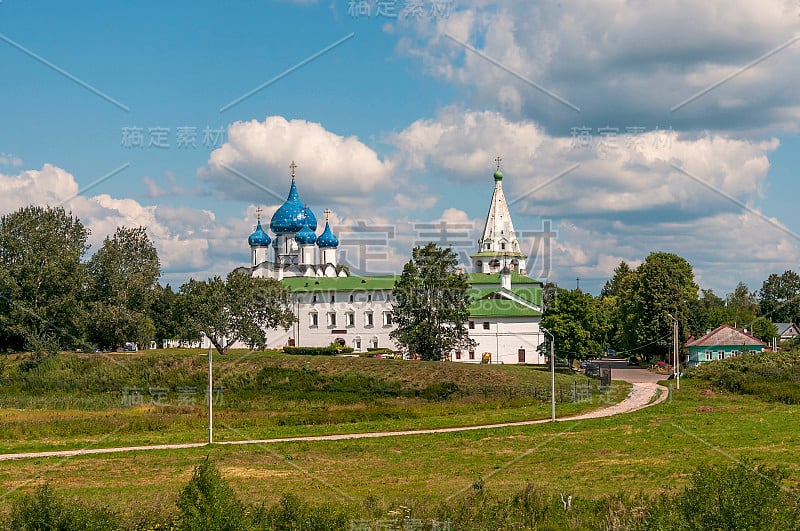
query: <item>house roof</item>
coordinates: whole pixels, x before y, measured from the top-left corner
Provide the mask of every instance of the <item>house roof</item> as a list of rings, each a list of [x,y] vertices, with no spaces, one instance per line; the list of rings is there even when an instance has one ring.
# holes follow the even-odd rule
[[[542,315],[541,312],[512,300],[500,298],[483,298],[481,299],[473,300],[470,306],[470,317],[537,317]]]
[[[370,290],[374,289],[385,290],[392,290],[399,277],[394,275],[374,276],[351,276],[344,277],[286,277],[281,282],[295,292]],[[536,305],[541,306],[541,291],[535,289],[542,282],[512,271],[512,292]],[[496,291],[500,288],[500,274],[468,273],[467,278],[471,286],[478,285],[482,288],[476,288],[486,293]],[[515,288],[515,284],[525,286],[524,288]]]
[[[389,290],[393,289],[396,279],[399,278],[392,275],[386,276],[368,276],[362,277],[358,276],[336,277],[290,277],[282,279],[282,283],[295,292],[328,291],[384,290]]]
[[[729,346],[739,346],[743,345],[756,346],[766,346],[766,343],[727,324],[719,327],[705,335],[693,341],[687,343],[687,347]]]
[[[500,272],[492,274],[484,273],[467,273],[468,280],[471,285],[480,285],[487,284],[499,286],[501,283]],[[542,285],[541,281],[522,275],[517,272],[513,271],[511,275],[511,281],[512,285],[523,284],[535,284]]]
[[[795,328],[795,333],[799,332],[798,331],[796,326],[792,323],[773,323],[776,327],[778,332],[778,336],[782,336],[793,327]]]

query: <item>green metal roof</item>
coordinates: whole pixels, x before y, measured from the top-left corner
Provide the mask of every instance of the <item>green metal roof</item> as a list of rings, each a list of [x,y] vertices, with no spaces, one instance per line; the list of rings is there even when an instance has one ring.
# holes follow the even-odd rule
[[[364,277],[354,276],[346,277],[292,277],[283,279],[281,282],[295,292],[328,291],[384,290],[389,290],[393,289],[395,282],[399,277],[391,276],[368,276]]]
[[[500,273],[489,274],[485,273],[467,273],[468,280],[471,285],[480,284],[493,284],[498,286],[501,284],[500,277]],[[512,287],[516,284],[537,284],[542,285],[541,281],[536,280],[527,276],[520,274],[516,272],[512,272],[511,275]]]
[[[538,288],[514,288],[512,287],[511,291],[516,295],[530,303],[539,307],[542,307],[543,303],[542,294],[542,290]]]
[[[543,315],[539,311],[529,308],[517,302],[506,299],[479,299],[473,301],[470,306],[470,317],[537,317]]]
[[[380,276],[316,277],[290,277],[282,279],[282,283],[294,292],[304,292],[323,291],[330,292],[368,290],[392,290],[399,276],[388,275]],[[541,282],[535,280],[517,273],[512,273],[512,293],[536,306],[541,306],[542,300]],[[470,288],[469,292],[474,299],[482,298],[500,288],[499,274],[470,273],[467,278],[471,285],[483,285],[479,288]],[[515,283],[525,287],[513,287]]]

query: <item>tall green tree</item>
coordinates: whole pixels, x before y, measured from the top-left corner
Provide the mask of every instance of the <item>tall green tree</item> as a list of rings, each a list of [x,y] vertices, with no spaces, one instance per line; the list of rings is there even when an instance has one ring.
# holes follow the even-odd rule
[[[82,344],[85,315],[80,301],[85,279],[85,268],[81,260],[88,248],[87,241],[89,232],[78,219],[60,207],[27,206],[0,218],[0,346],[7,348],[53,351],[62,348],[78,346]]]
[[[750,291],[746,284],[740,281],[734,291],[727,296],[726,300],[727,320],[727,324],[735,325],[740,328],[745,327],[749,327],[759,313],[759,305],[756,293]]]
[[[600,341],[605,351],[609,348],[619,349],[626,347],[625,330],[630,327],[631,315],[625,311],[627,303],[630,299],[632,283],[635,277],[635,273],[625,261],[621,261],[615,269],[612,277],[603,287],[597,301],[599,317],[604,324]]]
[[[697,298],[699,288],[695,282],[692,267],[685,259],[675,254],[662,252],[653,252],[636,270],[631,285],[630,297],[625,301],[624,310],[628,315],[625,333],[627,348],[639,348],[646,358],[666,355],[672,336],[673,323],[668,314],[678,318],[681,342],[688,338],[689,304]]]
[[[778,329],[771,321],[764,317],[759,317],[754,320],[750,326],[750,331],[753,336],[769,344],[774,338],[778,336]]]
[[[155,297],[157,282],[160,275],[160,263],[155,246],[143,227],[133,228],[119,227],[112,237],[106,237],[102,246],[89,260],[87,266],[89,281],[88,295],[90,316],[89,338],[99,346],[112,347],[132,340],[142,346],[148,345],[155,335],[155,325],[150,313]]]
[[[191,279],[180,287],[180,310],[185,320],[185,336],[189,339],[199,339],[202,331],[207,335],[218,352],[223,355],[227,354],[230,345],[241,340],[253,348],[265,348],[267,340],[267,330],[281,328],[287,329],[297,320],[291,308],[291,292],[277,280],[253,277],[233,270],[224,281],[218,275],[204,282]]]
[[[701,289],[699,298],[693,300],[689,300],[688,307],[688,318],[687,323],[689,328],[690,334],[698,337],[704,334],[706,330],[715,328],[728,321],[728,314],[725,300],[715,294],[712,289]]]
[[[160,343],[168,339],[179,339],[184,330],[183,319],[180,300],[181,294],[174,292],[170,284],[162,287],[160,284],[156,284],[154,292],[154,298],[151,310],[151,314],[155,327],[155,340]]]
[[[601,298],[624,295],[629,292],[630,285],[630,281],[633,277],[634,272],[625,261],[621,261],[619,265],[614,269],[614,273],[611,279],[609,279],[601,290],[600,297]]]
[[[540,325],[547,329],[553,336],[555,340],[555,353],[557,358],[563,358],[571,361],[575,359],[585,359],[601,355],[604,351],[599,339],[603,336],[602,324],[597,304],[591,294],[584,293],[579,290],[568,290],[559,288],[556,302],[545,311]]]
[[[456,253],[449,248],[441,248],[429,242],[425,247],[415,247],[412,251],[412,258],[404,267],[402,274],[393,291],[394,304],[393,312],[396,329],[391,332],[391,337],[395,339],[411,353],[419,354],[423,360],[443,360],[453,350],[471,348],[475,342],[469,338],[466,326],[469,316],[470,297],[468,291],[469,284],[466,276],[457,271],[458,262]]]
[[[791,270],[787,270],[781,275],[771,274],[764,282],[759,292],[760,306],[760,314],[774,322],[800,322],[800,275]]]

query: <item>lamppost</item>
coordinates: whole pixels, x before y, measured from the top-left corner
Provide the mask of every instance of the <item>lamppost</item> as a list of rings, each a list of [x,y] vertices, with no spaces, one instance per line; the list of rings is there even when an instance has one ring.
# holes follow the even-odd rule
[[[550,350],[551,376],[551,419],[554,423],[556,419],[555,408],[555,367],[554,344],[554,335],[545,328],[541,328],[542,331],[551,337]]]
[[[208,380],[209,382],[207,400],[208,398],[208,424],[209,436],[208,443],[209,445],[213,444],[213,387],[212,358],[213,360],[212,351],[212,342],[205,332],[201,331],[201,335],[208,340]]]
[[[678,321],[672,314],[668,313],[668,317],[673,320],[673,349],[674,371],[674,375],[676,379],[676,389],[680,390],[680,363],[678,345]]]

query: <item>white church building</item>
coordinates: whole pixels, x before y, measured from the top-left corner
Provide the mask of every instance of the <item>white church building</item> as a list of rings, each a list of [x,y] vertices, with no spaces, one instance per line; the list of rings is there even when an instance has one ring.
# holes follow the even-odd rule
[[[401,349],[389,336],[395,326],[392,320],[394,276],[354,276],[338,264],[337,255],[339,242],[330,225],[329,210],[325,210],[325,226],[319,234],[316,216],[300,199],[295,179],[296,165],[292,162],[290,187],[287,199],[271,218],[269,226],[272,237],[263,228],[259,211],[256,229],[248,238],[251,259],[249,266],[237,270],[258,277],[278,279],[291,290],[294,310],[298,320],[289,330],[277,329],[267,333],[269,348],[280,348],[287,345],[308,346],[326,346],[334,342],[347,345],[360,352],[373,348]],[[474,350],[452,352],[449,359],[460,362],[517,363],[544,364],[546,359],[537,350],[544,338],[539,326],[542,313],[542,282],[526,276],[525,256],[516,235],[502,187],[503,175],[499,168],[493,175],[494,188],[484,230],[467,273],[472,297],[468,327],[470,336],[476,343]]]

